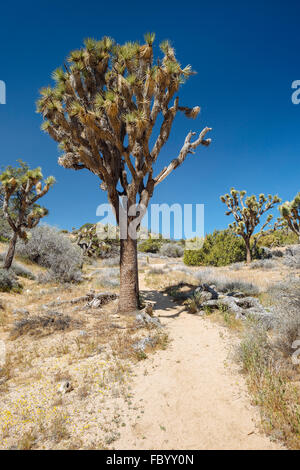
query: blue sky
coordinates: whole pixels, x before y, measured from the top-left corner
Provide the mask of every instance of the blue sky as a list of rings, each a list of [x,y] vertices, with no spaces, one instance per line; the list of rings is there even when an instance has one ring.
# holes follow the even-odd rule
[[[299,25],[300,3],[293,0],[287,2],[275,0],[257,1],[189,1],[181,2],[161,1],[143,2],[137,1],[119,2],[53,0],[49,1],[6,2],[1,4],[0,55],[0,79],[7,83],[7,105],[0,105],[1,165],[13,164],[17,158],[21,158],[32,166],[42,166],[45,177],[52,173],[57,179],[57,186],[43,199],[50,212],[47,223],[70,229],[89,221],[97,221],[96,207],[106,201],[106,194],[101,191],[96,177],[86,172],[75,172],[61,168],[57,163],[58,151],[56,143],[40,131],[41,117],[35,113],[35,103],[40,88],[51,83],[51,72],[61,65],[70,50],[79,48],[86,37],[100,38],[104,35],[112,36],[119,42],[142,40],[144,32],[155,31],[157,36],[156,43],[169,38],[175,47],[178,59],[183,65],[191,64],[198,73],[183,86],[180,93],[181,103],[189,106],[200,105],[202,110],[197,120],[177,119],[168,143],[161,155],[157,170],[177,156],[188,130],[200,131],[206,124],[214,129],[211,135],[213,142],[209,148],[199,148],[196,155],[192,155],[158,187],[152,203],[205,203],[205,232],[225,228],[230,222],[218,197],[233,186],[251,193],[277,193],[284,199],[290,199],[299,191],[300,117],[300,106],[291,104],[292,82],[300,78],[299,39]]]

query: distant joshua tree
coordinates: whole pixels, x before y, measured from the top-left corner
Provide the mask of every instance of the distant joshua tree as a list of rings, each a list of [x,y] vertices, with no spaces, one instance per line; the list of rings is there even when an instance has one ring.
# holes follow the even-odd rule
[[[178,155],[159,174],[154,174],[154,165],[162,148],[166,144],[177,112],[183,112],[187,118],[196,118],[200,110],[198,106],[192,108],[180,106],[178,97],[171,103],[181,84],[193,74],[190,66],[182,67],[175,57],[175,53],[168,40],[161,43],[162,58],[154,61],[153,50],[154,34],[145,34],[145,44],[141,45],[136,42],[128,42],[123,45],[116,44],[112,39],[105,37],[99,41],[88,39],[84,42],[85,47],[71,52],[63,69],[59,68],[52,74],[57,86],[42,89],[38,109],[45,121],[42,127],[60,146],[64,153],[59,158],[58,163],[67,169],[80,170],[87,169],[101,179],[100,189],[107,191],[109,201],[114,209],[117,222],[120,226],[120,199],[126,198],[129,209],[126,216],[128,227],[132,222],[139,226],[139,218],[132,209],[137,203],[142,207],[147,207],[155,189],[171,172],[183,163],[188,154],[193,154],[196,148],[201,145],[208,146],[211,140],[204,137],[212,129],[205,127],[193,142],[192,138],[196,133],[189,132]],[[137,309],[139,295],[136,239],[129,233],[125,239],[121,239],[120,260],[120,291],[119,312],[128,312]],[[161,114],[162,120],[156,136],[158,119]]]
[[[291,202],[287,201],[278,208],[281,214],[281,221],[279,218],[279,223],[282,222],[281,226],[285,226],[298,236],[299,244],[300,242],[300,191]]]
[[[249,196],[244,200],[247,191],[238,191],[231,187],[230,194],[226,194],[220,197],[221,201],[226,204],[229,210],[226,213],[226,215],[233,215],[235,221],[228,226],[235,233],[243,238],[246,246],[246,259],[247,263],[250,263],[252,258],[251,253],[251,240],[256,227],[261,223],[261,218],[265,212],[271,209],[277,204],[281,202],[281,200],[276,194],[275,196],[269,195],[267,197],[263,194],[259,195],[258,200],[255,195]],[[269,214],[265,222],[262,226],[260,230],[255,236],[255,241],[254,246],[263,234],[264,230],[270,223],[273,218],[273,214]]]
[[[44,196],[55,182],[53,177],[47,178],[44,182],[44,187],[42,187],[42,181],[43,177],[40,167],[30,171],[27,166],[20,169],[9,167],[0,175],[1,191],[3,199],[3,213],[12,231],[9,247],[4,263],[4,268],[8,270],[11,266],[14,258],[16,244],[18,237],[25,241],[28,239],[28,231],[37,225],[41,219],[48,214],[48,210],[38,205],[37,201]]]

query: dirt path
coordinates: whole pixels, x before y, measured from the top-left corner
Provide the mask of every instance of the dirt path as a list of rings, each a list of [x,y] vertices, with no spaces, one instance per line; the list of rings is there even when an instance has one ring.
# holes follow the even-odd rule
[[[260,433],[257,426],[259,418],[257,409],[251,405],[244,380],[233,361],[229,357],[233,342],[232,335],[224,328],[200,317],[181,312],[182,308],[175,305],[171,299],[159,293],[152,293],[157,302],[156,314],[160,314],[162,323],[166,325],[172,343],[164,350],[160,351],[138,365],[135,379],[132,385],[133,397],[133,405],[143,409],[134,423],[123,428],[120,439],[116,444],[116,449],[278,449],[279,446]]]

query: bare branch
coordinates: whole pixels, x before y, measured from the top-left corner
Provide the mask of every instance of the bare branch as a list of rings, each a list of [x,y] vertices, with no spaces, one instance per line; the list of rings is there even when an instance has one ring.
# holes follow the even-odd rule
[[[191,139],[196,133],[190,131],[186,138],[183,146],[177,158],[172,160],[170,164],[166,167],[154,178],[155,186],[162,182],[171,172],[183,163],[186,157],[190,153],[194,153],[194,149],[201,145],[207,146],[211,143],[211,139],[204,139],[207,133],[213,129],[206,126],[201,132],[197,140],[191,143]]]

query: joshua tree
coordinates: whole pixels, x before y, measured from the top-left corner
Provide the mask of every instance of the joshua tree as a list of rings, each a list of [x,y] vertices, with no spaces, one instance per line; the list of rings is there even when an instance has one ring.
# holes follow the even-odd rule
[[[244,240],[246,247],[246,259],[247,263],[251,263],[251,241],[255,228],[260,224],[263,214],[274,207],[274,206],[282,201],[276,194],[275,196],[269,195],[267,197],[263,194],[259,195],[258,200],[255,195],[249,196],[244,200],[247,191],[238,191],[231,187],[230,194],[226,194],[220,197],[221,201],[226,204],[229,210],[226,213],[227,216],[232,214],[235,220],[229,227],[235,233],[241,236]],[[262,226],[260,230],[255,236],[255,245],[260,237],[262,236],[264,230],[270,223],[274,215],[269,214],[265,222]]]
[[[299,241],[300,243],[300,191],[291,202],[287,201],[282,205],[278,208],[281,214],[283,225],[287,227],[298,236]]]
[[[129,210],[137,204],[144,208],[147,207],[156,187],[200,145],[209,145],[211,139],[205,139],[206,134],[212,129],[206,127],[193,142],[192,138],[196,133],[189,132],[177,158],[173,159],[160,173],[154,174],[154,165],[162,148],[167,142],[177,112],[183,112],[187,117],[195,118],[201,109],[197,106],[193,108],[180,106],[178,97],[171,103],[181,84],[193,73],[190,66],[182,67],[176,59],[174,50],[167,40],[160,45],[163,57],[154,62],[153,51],[154,34],[147,34],[143,45],[130,42],[120,46],[106,36],[100,41],[87,39],[82,49],[71,52],[63,69],[59,68],[52,74],[57,86],[42,89],[38,107],[44,118],[42,129],[58,142],[64,153],[59,158],[58,163],[66,168],[76,170],[88,169],[101,180],[100,189],[107,191],[108,199],[114,210],[118,224],[120,224],[119,200],[126,197]],[[121,240],[120,259],[120,295],[119,310],[123,312],[134,311],[138,305],[137,241],[129,234]],[[126,215],[127,227],[132,222],[136,223],[140,219],[135,215]],[[162,122],[156,136],[156,124],[161,113]]]
[[[3,187],[0,183],[0,237],[9,238],[11,233],[11,229],[3,213],[4,191]],[[13,177],[17,179],[22,177],[29,169],[28,164],[19,159],[18,162],[19,166],[15,167],[9,165],[6,168],[7,171],[9,169]],[[14,211],[14,206],[17,199],[12,199],[10,202],[10,210]],[[1,170],[3,171],[6,169],[4,168]]]
[[[42,189],[42,180],[43,176],[40,168],[18,172],[11,167],[7,167],[7,169],[0,175],[1,189],[3,196],[3,213],[12,231],[12,235],[10,240],[9,247],[4,263],[4,268],[9,269],[14,258],[15,248],[18,237],[26,241],[28,238],[27,230],[36,226],[42,218],[48,214],[48,210],[35,203],[46,194],[55,181],[53,177],[47,178],[44,183],[44,187]]]

